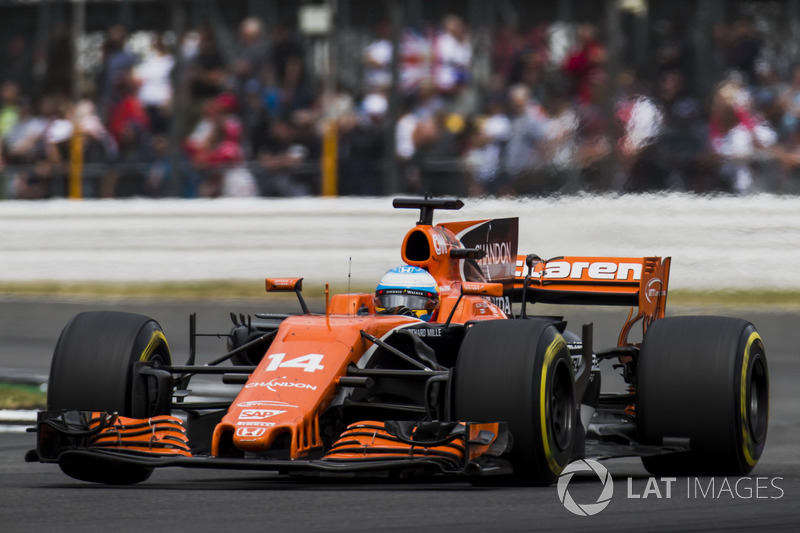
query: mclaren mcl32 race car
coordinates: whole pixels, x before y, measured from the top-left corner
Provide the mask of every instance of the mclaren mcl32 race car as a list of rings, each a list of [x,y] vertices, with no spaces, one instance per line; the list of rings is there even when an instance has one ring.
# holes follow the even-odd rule
[[[266,290],[296,292],[300,310],[290,314],[235,315],[219,357],[207,362],[196,361],[196,321],[190,317],[190,352],[185,364],[175,364],[160,325],[146,316],[110,311],[80,313],[66,325],[55,348],[49,379],[48,408],[37,416],[37,447],[25,459],[58,465],[69,476],[94,483],[129,484],[146,480],[156,467],[176,467],[261,470],[282,473],[366,474],[387,476],[440,475],[466,479],[550,485],[573,459],[638,456],[653,475],[741,475],[752,471],[764,449],[768,419],[768,371],[764,345],[754,326],[745,320],[708,316],[665,317],[670,258],[558,257],[546,260],[517,252],[519,226],[516,218],[433,224],[435,210],[462,208],[459,199],[394,199],[394,207],[419,209],[420,218],[404,237],[400,251],[405,265],[424,269],[437,283],[439,303],[427,321],[397,309],[376,309],[375,293],[326,295],[325,313],[310,313],[302,295],[302,278],[266,278]],[[594,348],[592,323],[573,332],[562,318],[534,314],[536,303],[630,306],[631,310],[613,347]],[[191,378],[212,373],[240,390],[231,402],[193,401]],[[601,394],[601,360],[611,359],[626,381],[625,393]],[[641,342],[628,341],[633,329]]]

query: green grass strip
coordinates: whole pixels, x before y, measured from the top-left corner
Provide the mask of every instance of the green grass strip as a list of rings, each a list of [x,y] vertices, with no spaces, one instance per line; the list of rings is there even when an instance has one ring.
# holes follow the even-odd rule
[[[0,383],[0,409],[44,409],[46,406],[46,393],[37,386],[20,384]]]

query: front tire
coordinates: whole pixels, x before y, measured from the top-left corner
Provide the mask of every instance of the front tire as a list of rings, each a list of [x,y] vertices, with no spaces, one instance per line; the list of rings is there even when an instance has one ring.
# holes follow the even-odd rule
[[[478,323],[469,328],[461,347],[455,369],[453,402],[455,419],[480,422],[506,421],[514,442],[508,457],[513,467],[516,479],[529,483],[546,485],[553,483],[569,462],[575,439],[577,424],[577,416],[572,362],[566,342],[552,323],[544,320],[498,320]]]
[[[665,437],[689,438],[691,451],[643,458],[644,467],[653,475],[745,475],[754,468],[763,451],[766,440],[769,403],[769,390],[767,360],[762,340],[752,323],[740,319],[706,316],[661,318],[649,327],[644,338],[638,366],[637,405],[637,423],[640,442],[661,445]]]
[[[154,409],[151,395],[156,396],[155,387],[145,387],[143,393],[135,394],[133,384],[135,363],[153,361],[169,365],[171,361],[169,349],[164,333],[157,322],[145,316],[120,312],[100,311],[79,313],[64,327],[56,346],[51,365],[47,402],[49,410],[71,410],[116,412],[123,416],[141,418],[170,414],[169,409]],[[112,484],[131,484],[146,480],[152,474],[152,468],[110,463],[82,459],[60,465],[62,471],[71,477],[85,481]]]

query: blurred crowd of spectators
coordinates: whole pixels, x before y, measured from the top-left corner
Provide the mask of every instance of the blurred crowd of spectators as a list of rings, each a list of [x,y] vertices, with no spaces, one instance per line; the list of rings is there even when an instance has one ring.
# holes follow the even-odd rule
[[[388,125],[393,55],[389,24],[379,23],[361,58],[363,81],[355,87],[336,86],[335,94],[324,94],[320,76],[311,69],[303,42],[288,26],[266,27],[259,18],[241,21],[235,57],[225,62],[211,27],[201,26],[170,47],[161,36],[154,36],[147,55],[130,52],[127,32],[119,25],[107,30],[101,68],[82,97],[76,100],[57,92],[30,102],[16,80],[0,71],[0,168],[10,185],[5,195],[20,198],[45,198],[62,193],[72,159],[82,156],[85,196],[293,196],[319,194],[324,120],[334,120],[338,134],[338,193],[346,195],[383,194],[388,162],[397,168],[400,189],[409,193],[476,195],[533,195],[583,191],[644,191],[665,189],[746,193],[761,190],[797,193],[800,180],[800,66],[782,73],[764,59],[762,38],[750,18],[714,27],[710,65],[715,84],[711,94],[698,94],[693,46],[679,23],[659,22],[650,71],[643,73],[622,67],[610,69],[607,48],[595,26],[586,23],[569,26],[569,51],[557,58],[549,44],[556,26],[502,27],[493,31],[489,41],[490,69],[488,83],[476,84],[473,73],[473,39],[463,19],[450,14],[435,27],[402,33],[399,72],[399,114],[396,123]],[[184,76],[173,84],[179,62]],[[171,150],[170,138],[179,140],[179,150]]]

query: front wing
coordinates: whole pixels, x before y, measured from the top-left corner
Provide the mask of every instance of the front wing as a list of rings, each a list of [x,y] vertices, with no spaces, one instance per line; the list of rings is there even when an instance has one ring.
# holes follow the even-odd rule
[[[155,417],[148,419],[130,419],[107,413],[82,411],[47,411],[39,413],[37,424],[37,449],[26,454],[26,461],[65,464],[90,461],[98,467],[121,465],[139,466],[145,468],[170,467],[271,471],[281,473],[317,472],[322,473],[396,472],[411,471],[415,473],[475,476],[512,474],[511,465],[499,456],[510,449],[510,437],[505,423],[410,422],[402,421],[367,421],[351,424],[327,453],[316,459],[297,460],[256,457],[228,458],[192,454],[188,447],[177,443],[175,436],[181,433],[182,420],[174,417]]]

